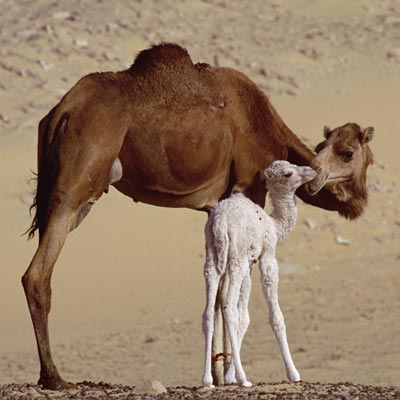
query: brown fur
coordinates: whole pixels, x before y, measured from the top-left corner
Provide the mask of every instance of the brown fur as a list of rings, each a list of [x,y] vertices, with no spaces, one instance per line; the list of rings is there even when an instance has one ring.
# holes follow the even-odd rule
[[[22,280],[33,322],[41,366],[39,383],[47,388],[58,389],[72,386],[60,377],[51,356],[47,325],[51,301],[50,281],[53,269],[68,233],[77,226],[110,184],[133,200],[166,207],[181,207],[209,211],[221,199],[236,191],[243,192],[263,208],[266,194],[264,170],[273,160],[284,159],[296,164],[310,165],[315,155],[287,127],[261,90],[243,74],[230,68],[213,68],[203,64],[193,65],[187,51],[174,44],[162,44],[140,53],[131,67],[127,71],[90,74],[79,81],[39,124],[37,192],[33,206],[37,211],[28,235],[32,237],[39,228],[39,246]],[[364,185],[350,184],[351,179],[364,179],[367,163],[364,169],[354,168],[352,177],[346,176],[348,186],[342,185],[346,198],[333,186],[321,189],[314,197],[301,188],[297,194],[305,201],[325,209],[334,210],[350,218],[359,215],[364,206]],[[326,171],[335,172],[335,154],[316,166]],[[121,180],[110,183],[110,171],[115,167]],[[121,161],[122,172],[114,165],[117,158]],[[333,135],[327,148],[336,140]]]

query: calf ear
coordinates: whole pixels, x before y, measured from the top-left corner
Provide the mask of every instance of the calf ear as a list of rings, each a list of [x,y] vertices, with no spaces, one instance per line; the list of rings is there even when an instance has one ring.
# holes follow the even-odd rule
[[[323,134],[326,139],[328,139],[330,135],[331,131],[330,133],[330,129],[329,127],[325,125],[324,127]]]
[[[371,141],[373,137],[374,133],[374,128],[372,127],[368,127],[366,128],[361,130],[360,135],[360,141],[362,145],[363,145]]]

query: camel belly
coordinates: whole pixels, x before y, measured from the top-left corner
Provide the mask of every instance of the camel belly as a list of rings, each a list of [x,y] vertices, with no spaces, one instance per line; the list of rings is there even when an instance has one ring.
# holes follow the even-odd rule
[[[118,157],[122,165],[122,178],[113,185],[123,193],[136,201],[168,207],[183,207],[199,209],[215,204],[227,188],[229,181],[230,164],[232,159],[232,136],[229,129],[220,129],[209,134],[212,127],[202,124],[198,127],[191,126],[184,129],[161,129],[155,130],[147,129],[131,132],[126,135],[122,148]]]
[[[113,184],[115,188],[125,195],[131,198],[136,202],[141,202],[157,206],[179,208],[188,208],[202,210],[211,210],[224,194],[229,183],[229,176],[220,175],[220,177],[216,177],[213,181],[205,183],[201,186],[191,191],[181,192],[174,191],[167,188],[154,188],[144,185],[134,185],[127,180],[123,178],[119,181]]]

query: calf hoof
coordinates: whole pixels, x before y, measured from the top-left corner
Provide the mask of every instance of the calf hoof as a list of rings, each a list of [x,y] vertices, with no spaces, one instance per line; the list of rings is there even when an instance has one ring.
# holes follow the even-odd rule
[[[214,386],[212,377],[203,377],[202,382],[202,386],[205,388],[215,388],[215,384]]]
[[[236,376],[235,378],[234,374],[230,374],[229,371],[228,372],[225,376],[224,379],[224,383],[228,385],[235,384],[237,383]]]
[[[297,382],[301,381],[300,375],[298,371],[296,370],[292,371],[287,374],[288,379],[292,382]]]
[[[203,388],[210,389],[215,389],[215,385],[213,384],[204,384],[203,382]]]
[[[240,384],[240,386],[245,387],[252,387],[253,385],[252,383],[246,380],[245,382],[244,380],[244,382]]]

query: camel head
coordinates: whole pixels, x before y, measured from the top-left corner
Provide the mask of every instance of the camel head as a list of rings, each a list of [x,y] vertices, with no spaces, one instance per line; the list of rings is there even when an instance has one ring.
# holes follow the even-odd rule
[[[277,160],[272,163],[264,172],[267,179],[267,186],[270,190],[273,187],[283,193],[286,192],[293,192],[302,185],[312,180],[317,174],[310,166],[298,166],[283,160]]]
[[[335,195],[338,200],[344,204],[338,212],[343,216],[350,219],[354,219],[361,215],[367,202],[368,195],[366,183],[366,172],[369,165],[373,163],[373,156],[368,144],[373,139],[374,128],[370,127],[363,129],[357,124],[353,123],[348,123],[332,130],[325,126],[324,131],[325,140],[317,145],[315,150],[317,154],[311,163],[311,167],[317,172],[317,176],[307,184],[307,190],[312,195],[317,194],[323,187]]]

